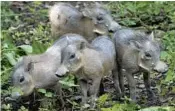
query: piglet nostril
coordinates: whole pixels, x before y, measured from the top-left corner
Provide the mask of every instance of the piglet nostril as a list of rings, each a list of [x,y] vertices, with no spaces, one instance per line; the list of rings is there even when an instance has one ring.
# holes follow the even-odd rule
[[[116,27],[112,27],[111,29],[110,27],[108,31],[110,32],[114,32],[118,30],[120,28]]]
[[[56,74],[55,75],[59,78],[64,77],[62,75]]]
[[[110,29],[109,32],[114,32],[114,31]]]

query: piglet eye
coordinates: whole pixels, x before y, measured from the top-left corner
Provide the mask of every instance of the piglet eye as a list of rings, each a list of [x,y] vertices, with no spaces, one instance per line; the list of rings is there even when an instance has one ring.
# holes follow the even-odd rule
[[[59,16],[58,14],[57,19],[60,19],[60,15]]]
[[[100,21],[104,20],[103,19],[103,17],[101,16],[97,16],[97,20]]]
[[[71,59],[75,58],[75,54],[73,54],[70,56],[70,60]]]
[[[25,80],[23,75],[20,79],[20,82],[23,82]]]

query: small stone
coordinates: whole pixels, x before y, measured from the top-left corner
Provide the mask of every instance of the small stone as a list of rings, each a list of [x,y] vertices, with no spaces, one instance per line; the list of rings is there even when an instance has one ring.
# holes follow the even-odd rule
[[[144,84],[140,84],[139,87],[140,88],[144,88],[145,87]]]

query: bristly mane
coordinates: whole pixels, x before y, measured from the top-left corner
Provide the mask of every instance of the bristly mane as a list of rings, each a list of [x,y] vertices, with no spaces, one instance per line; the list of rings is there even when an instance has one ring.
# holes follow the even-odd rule
[[[146,41],[150,41],[150,39],[146,36],[149,36],[145,34],[140,32],[137,32],[133,35],[136,37],[131,37],[131,39],[129,40],[137,41],[141,43],[145,42]]]

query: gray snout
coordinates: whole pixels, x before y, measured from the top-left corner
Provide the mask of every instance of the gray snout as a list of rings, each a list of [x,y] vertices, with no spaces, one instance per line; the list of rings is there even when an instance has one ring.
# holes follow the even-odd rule
[[[20,98],[21,96],[22,95],[18,92],[13,92],[11,96],[12,99],[16,100]]]
[[[114,22],[113,21],[109,27],[109,31],[112,32],[114,32],[121,28],[121,27],[118,23]]]
[[[154,70],[160,73],[164,73],[168,71],[168,65],[165,63],[161,61],[160,60],[154,68]]]
[[[55,75],[59,78],[66,76],[68,72],[67,68],[66,68],[63,66],[62,66],[56,71]]]

